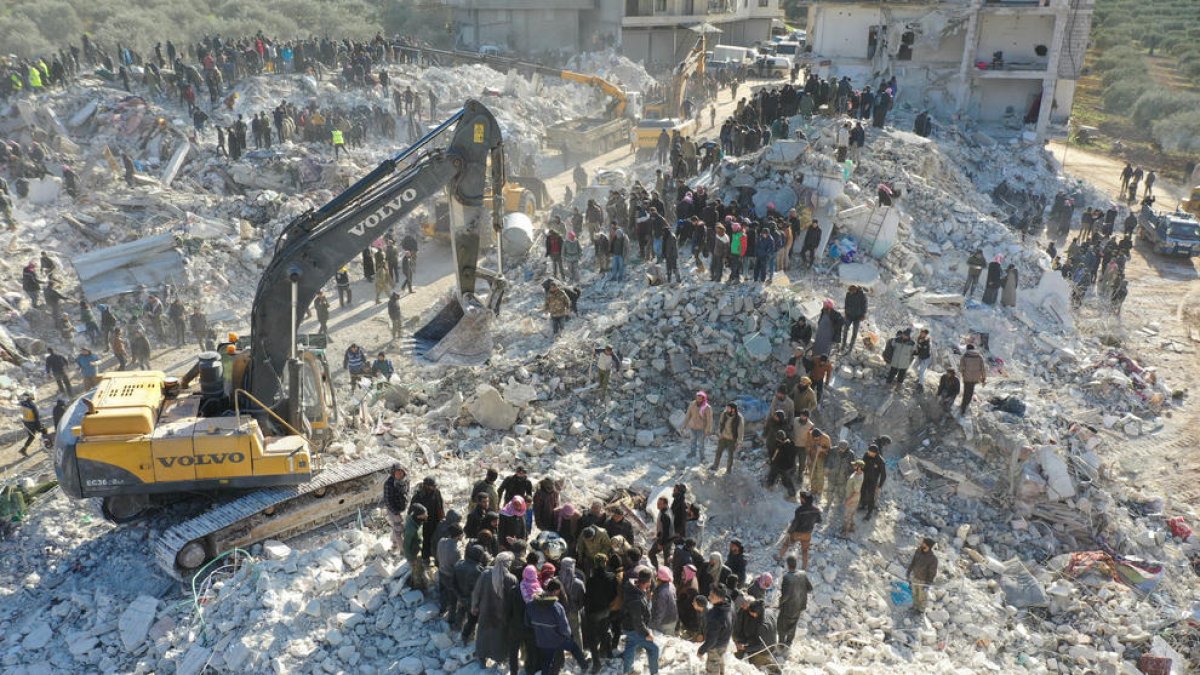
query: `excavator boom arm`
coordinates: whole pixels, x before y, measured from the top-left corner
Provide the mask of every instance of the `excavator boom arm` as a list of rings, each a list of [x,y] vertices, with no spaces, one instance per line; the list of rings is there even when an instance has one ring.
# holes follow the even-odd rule
[[[468,101],[463,109],[411,147],[384,163],[318,210],[300,216],[287,225],[275,248],[275,253],[258,284],[252,311],[252,341],[249,391],[265,403],[277,400],[297,324],[319,291],[336,273],[423,201],[448,187],[453,209],[457,207],[463,217],[455,242],[455,262],[460,296],[474,293],[480,228],[491,215],[483,206],[488,177],[488,159],[501,152],[501,131],[492,113],[478,101]],[[423,151],[436,139],[448,133],[454,134],[446,148]],[[292,323],[293,282],[295,286],[296,324]],[[492,186],[498,193],[503,185]]]

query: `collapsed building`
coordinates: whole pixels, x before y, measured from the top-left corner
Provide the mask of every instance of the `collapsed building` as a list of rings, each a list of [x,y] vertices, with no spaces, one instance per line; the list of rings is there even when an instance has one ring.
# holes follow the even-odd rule
[[[696,180],[726,199],[746,199],[759,214],[796,207],[819,219],[839,254],[821,259],[816,275],[790,271],[773,285],[712,285],[688,270],[679,286],[616,285],[588,269],[579,313],[556,341],[541,318],[543,259],[533,255],[509,269],[511,301],[495,323],[497,349],[487,370],[432,366],[408,357],[390,380],[344,401],[354,421],[328,450],[330,460],[386,456],[437,480],[450,505],[465,505],[468,490],[489,465],[557,479],[573,505],[608,497],[617,486],[648,495],[684,481],[707,514],[698,537],[702,550],[721,550],[731,536],[745,541],[753,571],[775,570],[771,556],[794,505],[759,484],[764,451],[752,440],[730,475],[718,477],[685,461],[679,427],[684,405],[696,390],[745,403],[749,438],[760,430],[765,404],[791,351],[787,330],[795,316],[814,317],[824,297],[839,299],[848,282],[870,287],[872,311],[863,330],[873,344],[839,358],[816,422],[859,452],[880,433],[894,438],[886,458],[891,474],[879,515],[852,540],[819,531],[809,572],[815,588],[796,645],[785,657],[788,671],[1003,672],[1130,672],[1140,663],[1196,664],[1195,540],[1171,523],[1196,519],[1195,507],[1164,496],[1132,493],[1111,481],[1108,449],[1155,433],[1178,400],[1133,341],[1079,331],[1047,256],[1006,226],[992,194],[1000,184],[1032,192],[1057,190],[1063,182],[1040,148],[949,126],[935,141],[893,129],[873,131],[858,167],[831,160],[836,119],[791,120],[802,135],[725,162]],[[432,598],[406,587],[409,566],[389,554],[389,528],[374,508],[345,525],[229,554],[185,588],[157,571],[151,543],[187,506],[171,509],[142,524],[115,528],[53,490],[0,546],[8,565],[0,573],[0,665],[15,674],[86,670],[152,672],[480,672],[471,648],[448,632]],[[162,109],[93,87],[83,100],[74,92],[46,106],[82,132],[67,134],[95,171],[95,193],[77,202],[17,203],[28,241],[69,256],[154,235],[175,236],[184,278],[215,315],[222,298],[254,284],[277,232],[292,216],[323,203],[370,162],[333,163],[322,153],[290,145],[230,164],[186,143]],[[984,346],[993,377],[981,392],[988,400],[968,417],[947,417],[927,393],[884,387],[879,343],[897,329],[916,323],[935,329],[938,372],[969,342]],[[977,247],[1017,264],[1023,280],[1017,306],[1001,310],[962,298],[966,254]],[[935,537],[944,568],[924,617],[907,611],[903,567],[915,539]],[[472,65],[459,74],[430,68],[418,77],[456,95],[513,91],[525,85]],[[515,146],[535,145],[540,126],[571,111],[539,110],[520,96],[497,112]],[[140,191],[115,188],[104,156],[109,145],[137,153],[159,176],[139,174]],[[248,112],[300,94],[305,81],[250,79],[239,104]],[[622,357],[609,399],[597,399],[590,371],[596,346],[614,344]],[[663,639],[663,670],[681,672],[702,668],[689,642]],[[33,354],[40,327],[10,294],[11,330]],[[37,380],[38,364],[4,366],[6,393]],[[370,317],[349,328],[356,339],[386,343],[384,322]],[[883,206],[874,188],[883,181],[896,188],[898,200]],[[392,143],[379,140],[369,152],[387,154]],[[757,672],[730,659],[730,673]],[[655,166],[634,167],[649,182]],[[239,305],[227,325],[245,320]],[[20,258],[4,263],[12,279]]]
[[[895,77],[903,101],[941,116],[954,115],[1018,129],[1028,128],[1038,140],[1045,138],[1050,124],[1064,123],[1070,113],[1092,23],[1093,0],[959,0],[939,3],[818,0],[808,4],[808,38],[816,71],[822,78],[849,76],[858,88]]]

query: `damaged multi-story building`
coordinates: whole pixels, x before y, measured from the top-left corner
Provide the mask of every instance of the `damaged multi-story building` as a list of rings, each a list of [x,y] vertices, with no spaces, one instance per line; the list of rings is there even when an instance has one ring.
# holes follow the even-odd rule
[[[1032,129],[1041,140],[1051,125],[1064,122],[1069,116],[1091,28],[1094,0],[916,0],[910,1],[812,0],[808,9],[808,39],[819,75],[848,76],[857,88],[896,77],[898,102],[942,116],[958,116],[1017,129]]]

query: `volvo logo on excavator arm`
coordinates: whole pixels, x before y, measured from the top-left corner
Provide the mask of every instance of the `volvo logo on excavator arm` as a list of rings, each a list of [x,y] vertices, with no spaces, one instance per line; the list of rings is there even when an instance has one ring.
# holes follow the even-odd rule
[[[417,199],[418,193],[414,188],[408,188],[395,197],[386,202],[360,222],[349,229],[350,234],[361,236],[375,229],[384,220],[404,207],[404,205]]]
[[[236,464],[246,461],[244,453],[238,452],[230,453],[209,453],[192,456],[186,455],[175,457],[158,457],[158,461],[166,468],[170,468],[176,464],[183,466],[198,466],[231,463]]]

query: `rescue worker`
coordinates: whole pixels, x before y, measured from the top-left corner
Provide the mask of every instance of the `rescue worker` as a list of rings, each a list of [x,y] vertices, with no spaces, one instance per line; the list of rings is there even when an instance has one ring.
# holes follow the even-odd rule
[[[47,432],[41,421],[36,402],[31,392],[26,392],[20,397],[19,404],[21,409],[22,423],[27,435],[26,441],[20,450],[21,456],[28,456],[28,449],[38,435],[42,436],[44,444],[48,442]]]

